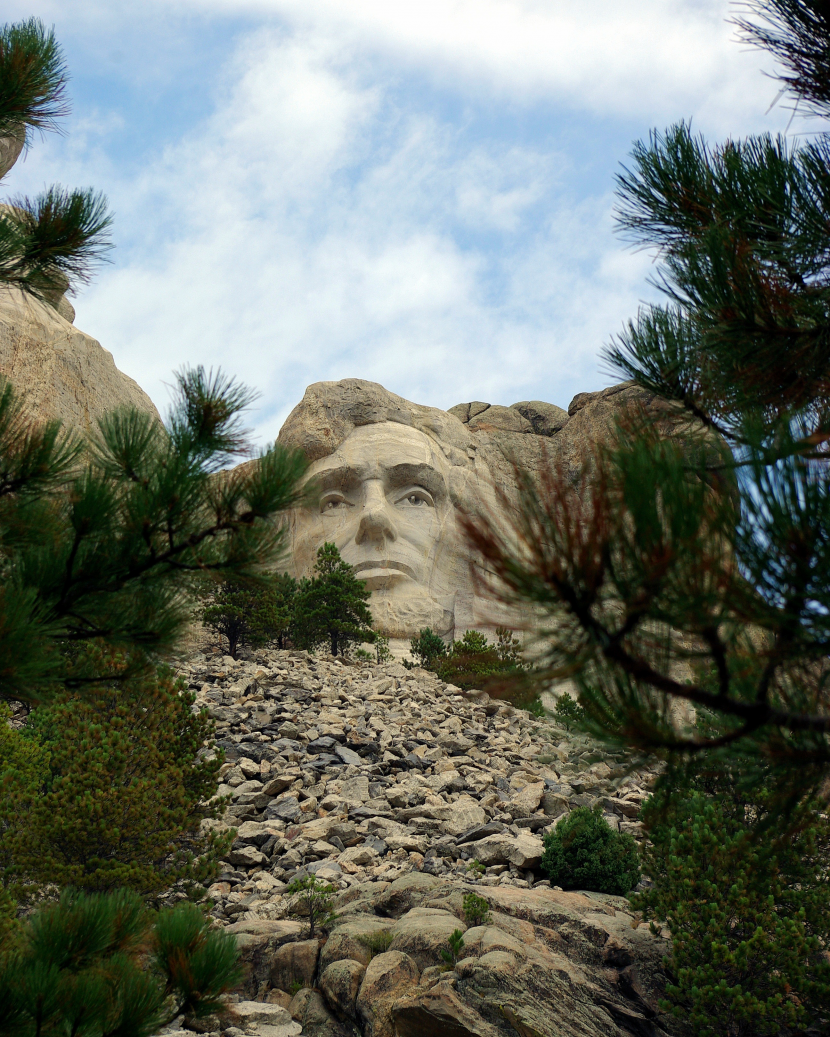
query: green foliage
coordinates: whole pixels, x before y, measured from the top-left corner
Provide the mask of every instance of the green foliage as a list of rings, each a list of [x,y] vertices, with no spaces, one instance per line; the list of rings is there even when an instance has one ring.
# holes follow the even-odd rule
[[[218,815],[225,804],[202,805],[214,795],[222,753],[207,761],[202,751],[215,726],[205,712],[192,713],[195,696],[165,668],[143,676],[84,688],[83,696],[68,692],[33,710],[24,730],[12,730],[3,722],[0,729],[0,881],[10,899],[25,899],[28,894],[52,885],[104,892],[126,887],[146,897],[174,887],[195,894],[216,875],[218,860],[230,845],[232,834],[200,833],[200,820]],[[98,669],[108,665],[115,678],[124,664],[111,656],[94,662]]]
[[[264,563],[279,557],[285,532],[273,518],[303,500],[297,483],[306,465],[301,456],[272,447],[254,464],[218,476],[215,471],[248,446],[239,416],[252,395],[232,381],[199,368],[177,375],[178,395],[166,427],[137,412],[117,412],[104,418],[85,466],[79,465],[80,447],[54,423],[29,428],[19,402],[7,385],[0,389],[0,553],[3,576],[0,587],[0,697],[32,702],[46,698],[67,686],[79,687],[108,674],[94,671],[95,655],[66,651],[66,646],[96,641],[127,650],[139,669],[146,657],[176,644],[192,617],[192,602],[205,573],[238,579],[253,578]]]
[[[443,639],[429,628],[422,628],[418,635],[412,638],[410,644],[410,652],[417,664],[428,669],[432,669],[435,663],[447,655],[447,647]]]
[[[381,929],[372,933],[366,934],[361,934],[357,936],[357,941],[367,948],[371,957],[388,951],[394,939],[394,933],[386,929]]]
[[[471,926],[489,925],[492,920],[488,901],[484,898],[472,893],[464,894],[463,903],[463,908],[466,922]]]
[[[293,638],[297,647],[312,650],[322,645],[329,645],[332,656],[348,653],[351,645],[374,642],[376,635],[371,629],[372,617],[367,604],[370,594],[364,582],[355,577],[351,566],[344,562],[334,544],[326,543],[318,549],[313,578],[301,580],[295,600]]]
[[[68,76],[60,47],[52,31],[47,32],[43,24],[35,17],[22,22],[4,24],[0,30],[0,137],[21,137],[29,127],[43,131],[57,129],[59,120],[69,114],[69,107],[65,99],[65,89]]]
[[[390,661],[391,657],[389,646],[389,638],[382,635],[377,634],[375,640],[375,651],[377,664],[383,664]]]
[[[286,894],[295,898],[292,904],[291,913],[308,918],[308,936],[312,937],[317,929],[329,929],[337,918],[332,909],[336,888],[313,875],[292,880],[286,890]]]
[[[506,628],[498,628],[496,644],[489,642],[485,635],[477,631],[467,631],[460,640],[454,640],[448,648],[444,641],[429,628],[425,628],[411,640],[410,652],[418,664],[437,673],[442,679],[465,690],[482,688],[489,679],[522,672],[524,668],[520,652],[520,644]]]
[[[486,866],[476,859],[474,859],[467,864],[467,870],[478,876],[485,874]]]
[[[554,715],[557,721],[563,725],[569,732],[572,727],[578,727],[580,723],[585,720],[585,712],[576,700],[566,691],[561,693],[557,699],[554,711]]]
[[[16,198],[0,212],[0,282],[14,285],[55,305],[66,289],[88,280],[91,266],[108,252],[110,219],[105,198],[95,191],[69,191],[54,185],[36,198]],[[15,139],[22,145],[30,143],[30,129],[53,130],[70,109],[64,95],[68,72],[53,31],[47,31],[39,20],[32,18],[20,23],[8,23],[0,28],[0,137]]]
[[[636,886],[640,876],[640,868],[636,844],[630,834],[615,832],[603,817],[601,806],[597,803],[594,808],[580,807],[558,822],[553,832],[544,838],[544,852],[540,867],[554,885],[558,885],[565,889],[581,889],[616,895],[626,895]]]
[[[706,745],[732,744],[749,780],[776,765],[781,810],[818,789],[830,773],[830,549],[830,486],[828,482],[830,283],[830,135],[752,136],[711,145],[682,122],[635,145],[630,165],[618,175],[619,225],[633,244],[652,250],[664,304],[644,306],[605,354],[620,376],[635,383],[620,394],[618,432],[586,454],[578,472],[561,463],[541,481],[521,471],[522,506],[508,536],[485,514],[465,520],[469,534],[512,606],[533,605],[545,630],[538,674],[540,682],[566,677],[576,682],[589,729],[607,741],[665,755],[677,750],[700,751],[699,734],[676,723],[673,703],[680,699],[710,710],[714,721]],[[829,115],[827,10],[818,0],[753,0],[745,7],[763,19],[767,27],[742,22],[746,37],[780,56],[789,72],[784,84],[823,116]]]
[[[241,979],[234,936],[212,929],[195,905],[185,904],[155,914],[146,910],[137,896],[124,891],[102,895],[87,895],[68,890],[57,903],[42,907],[24,922],[18,939],[0,953],[0,1036],[33,1037],[43,1034],[82,1034],[86,1037],[116,1036],[148,1037],[183,1012],[199,1018],[223,1008],[222,996]]]
[[[768,812],[769,793],[761,787],[750,800],[739,792],[732,780],[721,773],[715,782],[695,777],[678,789],[667,784],[644,805],[643,816],[650,835],[642,863],[654,886],[631,897],[635,907],[664,923],[671,933],[670,980],[662,1007],[673,1014],[696,1037],[718,1037],[722,1034],[775,1035],[784,1027],[798,1027],[800,1032],[830,1001],[830,965],[825,954],[830,932],[830,885],[827,872],[830,823],[812,804],[800,808],[787,825]]]
[[[463,938],[463,934],[460,929],[456,929],[447,939],[447,947],[440,949],[439,953],[443,961],[449,966],[453,966],[457,963],[465,945]]]
[[[263,578],[258,582],[244,585],[226,581],[213,588],[201,613],[202,622],[210,629],[227,639],[229,655],[236,660],[240,647],[260,647],[274,643],[279,649],[287,646],[293,621],[294,600],[297,592],[297,581],[287,573],[267,579]]]

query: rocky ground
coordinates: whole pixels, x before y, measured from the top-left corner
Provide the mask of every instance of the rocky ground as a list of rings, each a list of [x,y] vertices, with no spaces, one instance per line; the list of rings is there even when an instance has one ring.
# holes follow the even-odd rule
[[[544,834],[573,807],[600,802],[611,825],[640,839],[639,808],[654,779],[554,724],[481,694],[464,695],[426,670],[352,663],[296,652],[263,651],[246,661],[195,654],[179,670],[217,721],[217,740],[227,753],[219,793],[231,797],[224,819],[204,824],[236,827],[237,837],[211,893],[215,919],[238,935],[248,971],[230,1017],[207,1024],[228,1035],[362,1037],[558,1037],[658,1033],[655,1009],[666,942],[638,921],[623,898],[553,889],[538,871]],[[307,939],[307,923],[294,917],[288,882],[312,874],[335,887],[338,918],[327,939]],[[443,966],[440,953],[454,929],[464,932],[464,946],[454,967]],[[463,898],[472,891],[491,905],[486,925],[465,914]]]

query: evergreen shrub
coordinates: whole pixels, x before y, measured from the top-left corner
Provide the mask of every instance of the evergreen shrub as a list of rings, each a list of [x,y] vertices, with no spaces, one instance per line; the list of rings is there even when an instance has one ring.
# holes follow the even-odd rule
[[[642,816],[651,838],[644,851],[643,868],[654,884],[631,898],[636,909],[666,925],[672,937],[667,963],[670,978],[661,1007],[672,1014],[683,1032],[700,1037],[719,1037],[723,1034],[761,1037],[816,1026],[824,1034],[819,1018],[830,1003],[830,877],[828,873],[830,825],[819,804],[806,803],[795,808],[786,822],[769,810],[770,793],[756,786],[751,797],[743,795],[726,767],[714,783],[695,779],[684,787],[662,788],[644,805]]]
[[[127,892],[91,895],[66,890],[59,902],[43,906],[26,920],[14,941],[5,940],[0,955],[0,1037],[44,1037],[48,1034],[87,1037],[149,1037],[182,1013],[199,1019],[225,1008],[222,996],[241,978],[234,936],[212,929],[196,905],[185,903],[158,913],[147,910],[138,895]]]
[[[203,750],[213,733],[213,723],[205,712],[193,713],[194,694],[166,668],[142,676],[85,688],[82,696],[68,691],[32,711],[25,728],[16,731],[0,723],[0,882],[11,900],[55,884],[97,893],[124,888],[148,897],[176,887],[196,897],[217,872],[219,859],[229,846],[233,833],[201,832],[200,821],[217,816],[224,803],[205,804],[215,794],[222,753],[217,750],[209,760]],[[110,652],[107,664],[114,676],[126,664]]]
[[[596,804],[593,808],[578,807],[559,822],[553,832],[544,838],[544,852],[540,867],[554,885],[558,885],[565,889],[582,889],[601,893],[624,896],[636,886],[640,877],[639,855],[633,838],[630,834],[615,832],[603,817],[600,804]]]

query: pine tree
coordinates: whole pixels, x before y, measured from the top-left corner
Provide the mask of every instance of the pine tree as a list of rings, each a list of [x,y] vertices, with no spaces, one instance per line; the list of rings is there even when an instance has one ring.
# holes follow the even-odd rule
[[[55,184],[33,199],[18,196],[0,210],[0,283],[10,284],[55,305],[65,291],[88,280],[91,268],[111,247],[109,229],[112,221],[103,195],[91,189],[70,191]],[[0,176],[4,176],[23,148],[30,144],[33,131],[55,130],[70,110],[66,97],[67,72],[61,49],[54,36],[37,18],[0,26],[0,143],[3,147],[0,162]]]
[[[201,1019],[225,1008],[222,996],[241,978],[235,937],[212,927],[196,905],[186,903],[156,914],[147,910],[137,895],[124,891],[101,896],[66,892],[58,903],[44,906],[26,920],[15,940],[6,940],[0,950],[0,1037],[40,1037],[47,1034],[84,1035],[88,1037],[149,1037],[182,1013]]]
[[[288,574],[282,574],[245,585],[226,581],[213,590],[201,614],[202,623],[227,640],[229,655],[236,660],[239,647],[261,647],[275,642],[280,649],[285,647],[290,635],[297,584],[296,580]]]
[[[352,567],[343,561],[335,545],[326,542],[318,551],[313,577],[302,581],[299,586],[294,614],[294,637],[298,647],[312,649],[328,643],[332,655],[345,654],[352,644],[373,643],[376,635],[371,629],[372,617],[367,602],[371,596],[364,583],[354,576]]]
[[[0,726],[0,883],[12,899],[25,899],[30,892],[42,897],[47,886],[72,887],[94,893],[126,888],[151,898],[172,889],[198,895],[218,872],[218,861],[230,845],[231,833],[219,835],[200,829],[202,819],[218,817],[225,804],[213,801],[223,754],[203,752],[212,739],[214,724],[205,711],[192,713],[195,695],[165,667],[140,677],[85,687],[82,695],[64,692],[47,705],[35,707],[21,731]],[[127,665],[112,652],[94,662],[95,669],[109,668],[114,677]]]
[[[28,419],[10,385],[0,389],[0,584],[0,698],[39,701],[66,687],[79,688],[109,675],[90,668],[94,655],[74,652],[72,647],[98,641],[124,650],[140,671],[144,660],[175,645],[192,617],[192,605],[205,575],[255,581],[263,565],[280,557],[285,531],[271,519],[303,500],[297,484],[306,464],[300,456],[273,446],[254,463],[219,475],[217,470],[249,447],[239,419],[252,394],[232,381],[199,368],[177,374],[178,395],[166,426],[139,412],[115,412],[100,421],[98,435],[87,448],[53,422],[37,425]]]
[[[719,1037],[723,1034],[778,1035],[787,1025],[802,1033],[830,1004],[830,963],[825,952],[830,932],[830,892],[826,872],[830,827],[818,804],[806,802],[784,826],[769,813],[770,789],[763,783],[745,795],[719,760],[702,758],[683,781],[664,782],[641,812],[650,839],[644,844],[643,869],[652,882],[632,899],[636,908],[671,932],[666,995],[661,1007],[673,1015],[684,1032],[700,1037]]]
[[[535,606],[546,619],[544,680],[571,677],[594,734],[652,752],[740,746],[746,781],[769,765],[778,769],[780,795],[800,796],[819,785],[830,769],[830,494],[828,490],[830,336],[830,137],[824,133],[803,144],[763,135],[712,147],[682,123],[635,146],[632,166],[618,176],[620,226],[637,245],[653,247],[661,263],[656,282],[669,302],[644,308],[606,352],[612,365],[663,406],[631,406],[612,445],[588,451],[578,474],[557,468],[540,488],[522,472],[523,509],[514,531],[522,552],[483,515],[468,521],[468,531],[501,581],[506,600]],[[759,0],[748,7],[768,24],[740,23],[747,38],[774,51],[786,65],[785,85],[826,117],[830,112],[830,85],[826,73],[830,23],[820,0]],[[679,699],[710,710],[714,720],[708,735],[678,726],[672,704]]]

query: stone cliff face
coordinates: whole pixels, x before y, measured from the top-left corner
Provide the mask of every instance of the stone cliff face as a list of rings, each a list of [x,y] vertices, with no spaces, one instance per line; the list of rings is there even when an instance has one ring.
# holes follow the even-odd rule
[[[331,541],[372,592],[371,607],[377,630],[390,637],[393,654],[406,654],[409,639],[427,626],[446,639],[461,637],[467,629],[492,634],[498,626],[519,627],[528,617],[515,616],[490,597],[457,522],[460,511],[500,514],[508,528],[519,503],[516,469],[542,480],[545,473],[560,465],[575,471],[590,445],[610,437],[618,419],[631,406],[664,413],[665,405],[629,383],[577,396],[567,411],[543,401],[523,401],[507,407],[480,402],[460,404],[446,411],[407,401],[374,382],[348,379],[311,385],[280,431],[279,443],[302,450],[310,462],[309,476],[320,490],[314,506],[291,517],[291,561],[296,577],[310,574],[319,546]]]
[[[28,409],[39,419],[61,419],[66,427],[85,433],[96,430],[96,420],[108,411],[121,407],[132,407],[158,418],[158,412],[150,399],[137,383],[117,369],[111,354],[94,339],[73,326],[74,311],[63,296],[54,306],[28,296],[16,289],[0,287],[0,374],[9,379],[19,393],[25,396]]]

